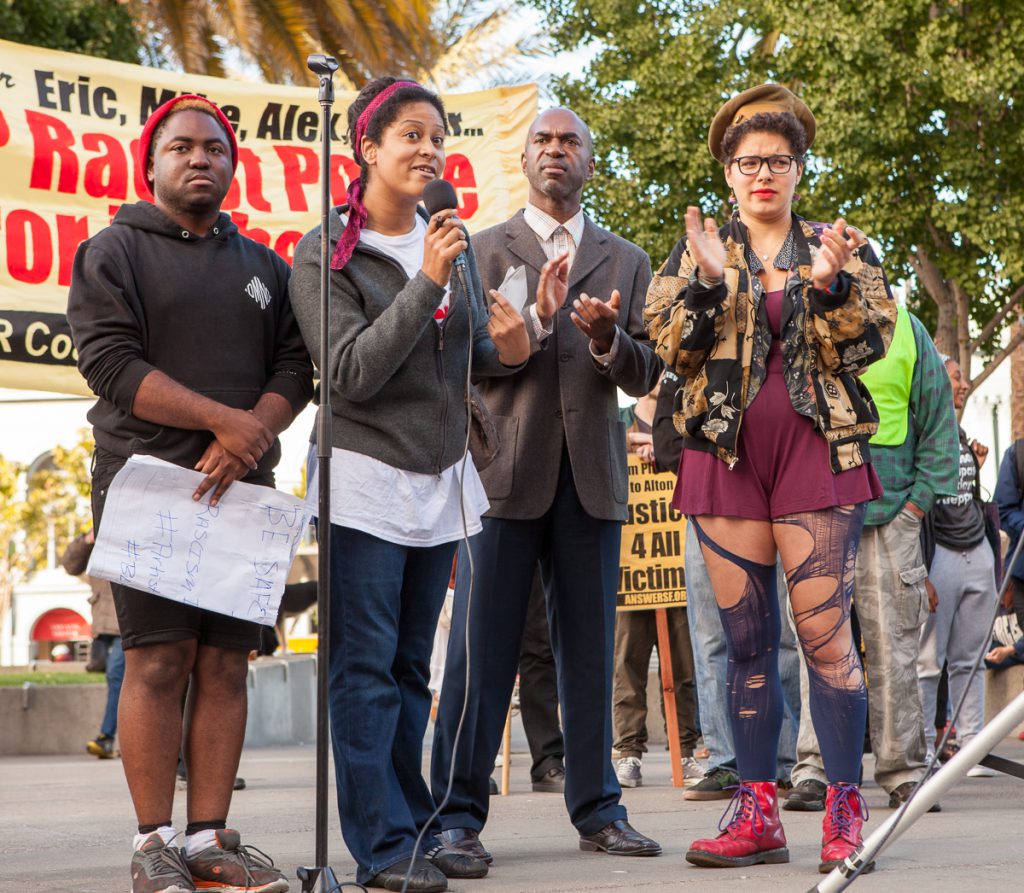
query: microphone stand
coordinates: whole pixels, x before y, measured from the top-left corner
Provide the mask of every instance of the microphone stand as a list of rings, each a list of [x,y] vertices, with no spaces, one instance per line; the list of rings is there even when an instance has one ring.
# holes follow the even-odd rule
[[[310,54],[306,65],[319,79],[318,100],[322,110],[321,119],[321,304],[319,368],[320,372],[319,403],[316,430],[318,481],[318,559],[317,622],[318,628],[316,710],[316,786],[315,865],[296,868],[296,874],[302,885],[302,893],[336,893],[342,888],[328,862],[327,829],[328,777],[328,720],[327,705],[329,674],[329,644],[331,549],[330,506],[330,462],[332,451],[332,416],[329,381],[330,259],[329,216],[331,200],[330,192],[331,114],[334,98],[333,74],[340,66],[335,58],[322,54]]]

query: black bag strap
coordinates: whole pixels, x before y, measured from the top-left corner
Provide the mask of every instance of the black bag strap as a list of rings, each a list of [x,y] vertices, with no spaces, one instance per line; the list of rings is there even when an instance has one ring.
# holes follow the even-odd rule
[[[1014,442],[1016,468],[1018,489],[1022,499],[1024,499],[1024,437]]]

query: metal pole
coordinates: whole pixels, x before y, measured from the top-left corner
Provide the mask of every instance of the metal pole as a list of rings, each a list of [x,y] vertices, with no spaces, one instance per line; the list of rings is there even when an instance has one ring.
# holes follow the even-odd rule
[[[969,769],[989,756],[990,750],[1024,719],[1024,693],[1021,693],[995,717],[939,771],[914,791],[910,800],[906,803],[863,842],[860,848],[808,893],[839,893],[853,882],[852,876],[862,865],[873,860],[879,855],[920,817],[948,788],[965,776]],[[1005,566],[1005,572],[997,597],[996,611],[1010,583],[1010,571],[1024,549],[1024,536],[1021,536]],[[962,696],[952,718],[955,722],[963,701]],[[977,671],[981,658],[979,654],[972,674]],[[943,742],[937,742],[937,750]]]
[[[307,58],[307,67],[319,77],[318,100],[322,109],[321,122],[321,300],[319,367],[320,377],[320,396],[316,428],[318,491],[317,684],[316,725],[315,866],[297,868],[297,877],[302,883],[302,893],[335,893],[340,887],[328,862],[328,718],[330,591],[331,556],[330,517],[330,462],[332,451],[332,418],[329,381],[330,265],[329,215],[330,207],[331,112],[334,100],[333,74],[339,68],[336,59],[322,54],[313,54]]]
[[[863,860],[861,853],[870,853],[872,860],[883,852],[907,830],[946,791],[965,776],[968,770],[981,760],[1024,719],[1024,691],[986,725],[974,739],[962,747],[959,751],[943,768],[924,783],[904,810],[897,811],[865,840],[862,846],[853,857],[855,864],[839,866],[808,893],[836,893],[846,888],[847,878]],[[874,850],[891,830],[891,835],[875,853]]]

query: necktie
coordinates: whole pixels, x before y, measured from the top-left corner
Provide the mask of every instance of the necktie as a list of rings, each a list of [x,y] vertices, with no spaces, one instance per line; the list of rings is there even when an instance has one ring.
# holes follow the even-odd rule
[[[574,241],[568,230],[560,224],[552,233],[555,256],[559,256],[568,252],[570,269],[574,260],[575,248]]]

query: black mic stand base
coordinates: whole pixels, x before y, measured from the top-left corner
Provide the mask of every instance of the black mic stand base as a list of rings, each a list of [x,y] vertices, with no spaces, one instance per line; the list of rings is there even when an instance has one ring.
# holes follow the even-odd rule
[[[299,867],[296,872],[297,878],[302,884],[301,893],[335,893],[341,888],[330,865],[323,867]]]
[[[368,893],[367,889],[361,884],[350,882],[343,883],[338,881],[331,867],[299,867],[296,871],[297,878],[302,884],[301,893],[343,893],[344,888],[350,887]]]

